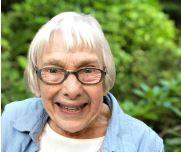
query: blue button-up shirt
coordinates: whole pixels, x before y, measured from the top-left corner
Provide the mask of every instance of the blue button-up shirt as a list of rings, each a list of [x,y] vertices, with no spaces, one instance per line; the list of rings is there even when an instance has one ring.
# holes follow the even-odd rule
[[[13,102],[6,106],[2,116],[2,152],[34,152],[38,151],[40,147],[38,137],[46,124],[48,119],[48,115],[44,109],[41,98],[31,98],[23,101]],[[161,138],[150,128],[142,122],[124,113],[120,107],[118,103],[112,94],[108,93],[106,100],[112,112],[112,113],[103,143],[102,148],[102,152],[163,152],[163,142]]]

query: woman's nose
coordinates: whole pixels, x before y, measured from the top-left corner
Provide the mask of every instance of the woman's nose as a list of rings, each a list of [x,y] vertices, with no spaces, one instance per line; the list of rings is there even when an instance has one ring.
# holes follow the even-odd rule
[[[62,89],[61,90],[64,96],[68,97],[68,98],[73,100],[74,99],[75,99],[81,95],[82,93],[82,85],[77,79],[75,75],[71,74],[67,77],[67,79],[60,85],[62,85]]]

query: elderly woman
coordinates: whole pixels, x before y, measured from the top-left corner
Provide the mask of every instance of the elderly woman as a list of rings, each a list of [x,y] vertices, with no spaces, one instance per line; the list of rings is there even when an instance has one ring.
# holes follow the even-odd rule
[[[28,99],[23,101],[15,102],[8,104],[5,108],[2,118],[2,152],[95,152],[101,151],[106,152],[159,152],[163,151],[163,143],[161,138],[151,129],[142,122],[129,116],[122,111],[113,95],[108,91],[113,87],[115,79],[115,68],[113,59],[108,42],[107,42],[99,24],[93,16],[71,12],[65,12],[56,16],[40,28],[33,40],[30,46],[28,57],[28,65],[26,71],[26,79],[31,90],[37,97]]]

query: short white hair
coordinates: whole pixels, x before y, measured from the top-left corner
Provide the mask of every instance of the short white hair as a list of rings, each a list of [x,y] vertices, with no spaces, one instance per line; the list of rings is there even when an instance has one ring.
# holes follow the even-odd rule
[[[31,42],[28,54],[28,63],[25,74],[28,86],[35,95],[39,96],[40,91],[38,85],[38,78],[35,69],[35,67],[40,59],[41,61],[41,55],[46,46],[49,42],[51,37],[58,31],[61,32],[61,36],[63,44],[69,49],[73,48],[76,46],[85,46],[94,49],[100,56],[101,54],[102,61],[107,73],[104,82],[104,90],[105,94],[113,87],[115,80],[115,66],[113,57],[108,43],[106,39],[99,23],[93,16],[74,12],[64,12],[57,15],[50,20],[40,28]]]

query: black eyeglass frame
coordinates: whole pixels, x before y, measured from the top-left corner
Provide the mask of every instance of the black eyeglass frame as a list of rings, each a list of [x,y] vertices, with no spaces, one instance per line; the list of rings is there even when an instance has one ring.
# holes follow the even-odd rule
[[[99,83],[104,79],[106,75],[106,71],[96,68],[92,67],[87,68],[83,68],[73,71],[66,70],[61,68],[55,67],[63,71],[64,73],[64,78],[59,82],[54,82],[56,83],[51,82],[51,83],[46,81],[42,78],[42,74],[40,73],[44,70],[43,69],[49,68],[51,67],[46,67],[39,69],[36,67],[35,66],[35,71],[37,75],[40,79],[42,81],[47,84],[52,85],[60,84],[62,83],[67,79],[70,74],[76,75],[75,76],[80,83],[84,85],[95,85]],[[84,70],[87,69],[92,69],[99,70],[101,73],[101,77],[99,81],[95,83],[87,83],[83,82],[80,80],[79,79],[79,75],[78,73],[83,70]]]

